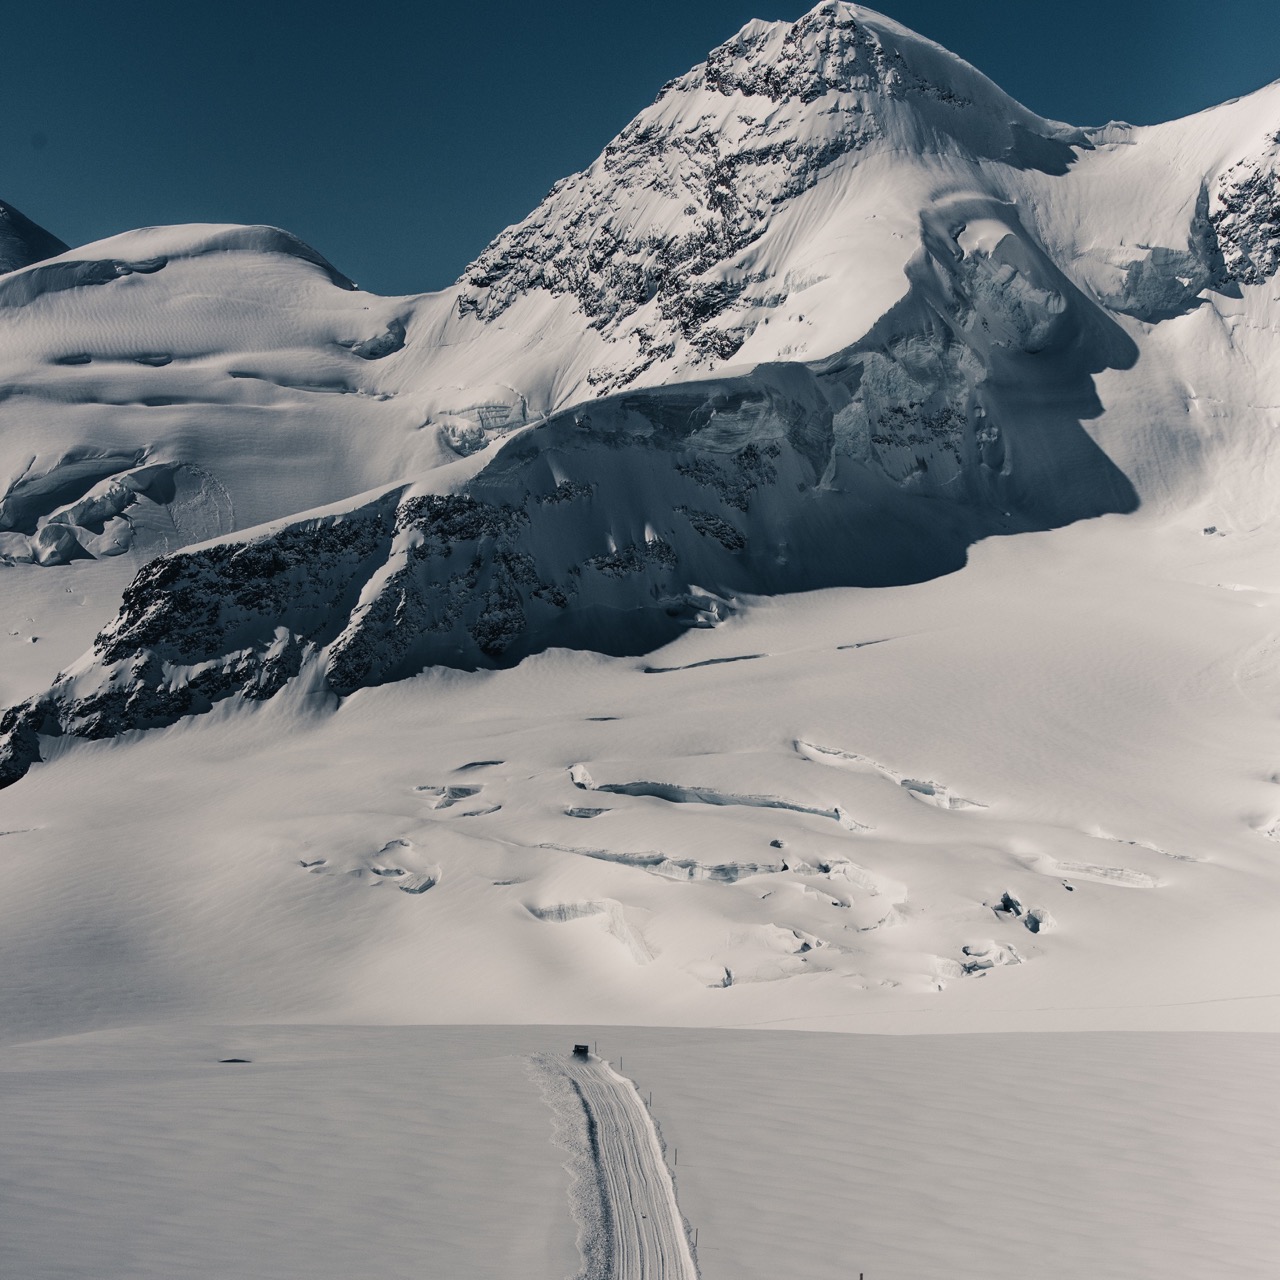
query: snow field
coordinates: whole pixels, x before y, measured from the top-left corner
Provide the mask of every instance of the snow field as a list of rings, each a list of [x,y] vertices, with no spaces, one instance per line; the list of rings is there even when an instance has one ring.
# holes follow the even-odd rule
[[[562,630],[518,634],[524,614],[498,591],[490,634],[630,651],[687,623],[698,628],[641,659],[549,648],[502,672],[432,669],[339,699],[310,664],[265,705],[228,702],[189,722],[92,741],[48,740],[46,760],[0,798],[0,1269],[24,1280],[401,1276],[689,1280],[683,1221],[697,1229],[703,1280],[1270,1277],[1280,1273],[1276,1219],[1280,804],[1275,312],[1276,86],[1181,122],[1083,131],[1036,118],[948,53],[858,6],[823,5],[796,25],[754,23],[665,91],[600,160],[497,240],[453,290],[417,298],[375,299],[281,230],[197,226],[136,231],[0,278],[0,707],[41,692],[88,648],[135,571],[163,552],[213,538],[240,544],[322,505],[337,513],[393,490],[512,499],[564,579]],[[411,524],[359,593],[374,619],[367,672],[405,676],[429,658],[400,644],[441,621],[395,594],[428,526]],[[204,640],[234,664],[254,622],[268,648],[291,619],[252,611],[264,580]],[[527,1068],[597,1038],[608,1061],[556,1070],[577,1088],[579,1125]],[[437,545],[441,581],[489,598],[459,570],[491,532]],[[332,603],[304,548],[285,565],[318,615]],[[961,565],[918,585],[749,597],[743,592],[922,577]],[[0,206],[0,255],[31,257],[30,231]],[[1137,507],[1052,532],[972,539]],[[639,1102],[651,1092],[675,1181]],[[429,656],[467,666],[454,634]],[[591,254],[601,227],[637,237]],[[582,1195],[600,1190],[596,1234]],[[112,696],[132,677],[100,672]]]
[[[1268,658],[1276,599],[1263,563],[1237,541],[1103,520],[1044,535],[983,543],[963,573],[914,587],[816,593],[754,603],[718,630],[691,634],[646,662],[553,651],[502,673],[435,672],[334,704],[300,686],[259,709],[230,709],[125,741],[66,745],[2,798],[4,1019],[9,1040],[177,1017],[413,1022],[593,1020],[865,1030],[1276,1028],[1273,829],[1280,820],[1272,715],[1280,700]],[[1207,583],[1244,580],[1258,590],[1224,591]]]
[[[1280,1267],[1280,1234],[1271,1205],[1280,1114],[1270,1084],[1280,1047],[1275,1035],[1136,1034],[1112,1033],[881,1037],[659,1031],[613,1035],[640,1090],[651,1089],[667,1143],[678,1148],[677,1183],[682,1210],[699,1228],[698,1262],[703,1280],[804,1274],[820,1277],[1013,1280],[1032,1274],[1050,1280],[1104,1275],[1110,1280],[1162,1280],[1167,1276],[1268,1277]]]
[[[196,1280],[439,1277],[570,1276],[578,1261],[559,1151],[552,1143],[547,1110],[524,1064],[520,1039],[450,1030],[168,1027],[29,1046],[6,1053],[0,1075],[4,1164],[0,1273],[26,1280]],[[219,1064],[227,1057],[248,1057],[249,1064]]]
[[[802,1270],[816,1280],[952,1277],[1161,1280],[1170,1274],[1270,1278],[1280,1264],[1280,1238],[1272,1205],[1280,1121],[1272,1084],[1280,1062],[1280,1039],[1273,1035],[1087,1033],[880,1037],[614,1027],[196,1027],[172,1024],[13,1046],[0,1052],[0,1126],[5,1136],[0,1269],[26,1280],[343,1277],[512,1277],[559,1280],[581,1273],[564,1129],[540,1092],[530,1055],[563,1063],[573,1042],[597,1043],[619,1075],[597,1068],[592,1099],[634,1099],[614,1134],[637,1138],[608,1169],[629,1171],[613,1190],[640,1213],[656,1203],[628,1160],[642,1152],[649,1092],[683,1219],[698,1230],[698,1273],[707,1280],[762,1280]],[[688,1275],[621,1268],[588,1276]]]

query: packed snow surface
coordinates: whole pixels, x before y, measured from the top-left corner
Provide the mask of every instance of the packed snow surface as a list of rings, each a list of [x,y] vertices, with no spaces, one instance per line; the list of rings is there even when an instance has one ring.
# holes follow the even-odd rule
[[[544,1093],[561,1115],[560,1142],[572,1153],[568,1169],[574,1178],[573,1196],[579,1220],[579,1245],[586,1273],[624,1280],[695,1280],[698,1275],[688,1232],[677,1205],[674,1185],[654,1123],[633,1082],[581,1046],[567,1059],[545,1053],[534,1060],[544,1082]]]
[[[1280,1118],[1274,1092],[1280,1039],[1272,1035],[1086,1033],[918,1037],[586,1027],[293,1027],[172,1025],[38,1042],[0,1051],[0,1117],[5,1149],[0,1271],[29,1280],[92,1276],[94,1280],[349,1280],[350,1276],[554,1280],[634,1275],[598,1267],[578,1229],[584,1189],[575,1174],[593,1167],[581,1111],[561,1115],[532,1059],[566,1061],[574,1041],[596,1044],[620,1080],[597,1076],[598,1090],[630,1098],[637,1124],[601,1133],[636,1137],[632,1150],[657,1176],[657,1186],[628,1182],[617,1190],[639,1214],[671,1212],[665,1187],[674,1186],[684,1241],[697,1232],[696,1267],[704,1280],[805,1275],[817,1280],[887,1277],[1075,1280],[1080,1275],[1139,1280],[1196,1274],[1270,1280],[1280,1267],[1274,1208]],[[663,1152],[645,1156],[645,1112],[660,1126]],[[686,1260],[666,1275],[688,1275]]]

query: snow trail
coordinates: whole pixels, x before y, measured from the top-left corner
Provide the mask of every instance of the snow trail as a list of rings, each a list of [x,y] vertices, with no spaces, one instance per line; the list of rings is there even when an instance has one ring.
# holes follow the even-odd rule
[[[538,1065],[564,1079],[569,1089],[548,1097],[553,1106],[569,1106],[572,1098],[581,1107],[586,1126],[574,1125],[577,1134],[579,1177],[589,1177],[599,1195],[599,1228],[606,1239],[593,1241],[584,1251],[584,1267],[579,1280],[697,1280],[697,1271],[676,1199],[674,1184],[651,1118],[633,1083],[595,1055],[563,1061],[543,1056]],[[582,1201],[581,1188],[574,1203]]]

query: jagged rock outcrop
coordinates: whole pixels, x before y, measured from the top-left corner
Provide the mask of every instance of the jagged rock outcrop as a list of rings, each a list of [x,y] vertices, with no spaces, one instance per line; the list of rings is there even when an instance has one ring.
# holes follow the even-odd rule
[[[1222,175],[1218,185],[1216,207],[1210,217],[1222,259],[1225,279],[1240,284],[1260,284],[1275,276],[1280,267],[1280,131],[1267,137],[1265,149],[1259,156],[1239,162]]]

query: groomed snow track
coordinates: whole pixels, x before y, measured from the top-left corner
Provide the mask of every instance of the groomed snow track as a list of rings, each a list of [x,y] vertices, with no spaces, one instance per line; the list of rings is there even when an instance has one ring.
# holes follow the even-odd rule
[[[598,1189],[603,1239],[585,1253],[581,1280],[696,1280],[698,1274],[676,1199],[674,1186],[653,1122],[632,1081],[613,1070],[607,1062],[594,1056],[556,1063],[585,1116],[585,1137],[588,1151],[582,1153],[581,1176],[590,1176]],[[546,1068],[554,1065],[547,1059],[541,1060]]]

